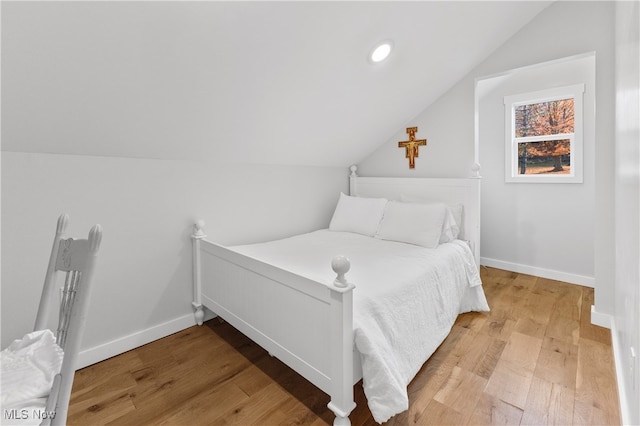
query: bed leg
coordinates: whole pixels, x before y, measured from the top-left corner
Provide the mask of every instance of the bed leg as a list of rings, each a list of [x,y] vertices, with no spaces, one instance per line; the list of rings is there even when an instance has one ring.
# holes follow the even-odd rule
[[[191,236],[193,244],[193,284],[194,300],[191,304],[195,310],[195,321],[200,327],[203,323],[204,317],[204,310],[201,301],[201,284],[200,241],[207,236],[204,232],[204,222],[200,220],[193,225],[193,232]]]
[[[204,316],[204,310],[202,305],[195,302],[192,303],[192,304],[194,308],[195,312],[194,311],[195,321],[199,327],[203,324]]]
[[[341,410],[330,402],[328,405],[328,407],[336,416],[333,423],[334,426],[349,426],[351,425],[349,417],[349,413]]]

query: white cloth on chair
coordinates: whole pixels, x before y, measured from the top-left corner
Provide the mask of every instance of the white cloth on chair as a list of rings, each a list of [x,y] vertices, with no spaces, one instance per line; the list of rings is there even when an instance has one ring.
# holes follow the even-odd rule
[[[16,424],[39,424],[44,411],[47,397],[50,392],[55,375],[60,372],[63,356],[63,350],[56,344],[56,340],[51,330],[41,330],[26,334],[22,339],[16,340],[0,353],[1,381],[1,394],[0,405],[2,409],[2,424],[7,424],[13,420]]]

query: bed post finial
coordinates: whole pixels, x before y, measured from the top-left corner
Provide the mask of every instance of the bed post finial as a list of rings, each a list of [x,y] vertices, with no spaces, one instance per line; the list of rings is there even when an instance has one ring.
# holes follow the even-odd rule
[[[481,178],[480,171],[481,167],[479,163],[475,162],[472,166],[471,168],[472,172],[472,178]]]
[[[356,181],[357,175],[357,165],[353,165],[349,167],[351,172],[349,178],[349,195],[354,196],[358,195],[357,194]]]
[[[337,275],[336,279],[334,281],[334,285],[337,287],[344,288],[348,286],[348,283],[346,279],[345,274],[349,271],[350,267],[350,262],[347,257],[342,255],[338,255],[333,258],[331,264],[332,268]]]
[[[206,237],[206,233],[205,235],[204,230],[205,222],[202,220],[196,220],[198,221],[194,222],[193,228],[193,232],[192,237],[195,238],[201,239]]]

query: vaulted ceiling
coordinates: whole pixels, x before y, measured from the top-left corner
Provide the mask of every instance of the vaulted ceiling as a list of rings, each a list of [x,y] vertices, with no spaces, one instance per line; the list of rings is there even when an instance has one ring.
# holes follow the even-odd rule
[[[170,159],[208,159],[213,161],[332,166],[347,166],[367,156],[446,91],[549,4],[541,1],[327,2],[76,2],[2,2],[2,149],[12,151]],[[381,64],[371,64],[366,58],[373,45],[382,39],[392,39],[395,47],[390,57]]]

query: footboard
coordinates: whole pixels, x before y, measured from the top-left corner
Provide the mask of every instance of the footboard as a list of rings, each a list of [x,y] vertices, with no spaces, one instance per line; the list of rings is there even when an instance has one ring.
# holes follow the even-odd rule
[[[203,318],[203,306],[211,310],[332,397],[328,407],[337,415],[334,424],[349,424],[349,414],[355,406],[353,399],[353,285],[346,282],[345,275],[350,266],[348,259],[341,256],[334,258],[331,265],[338,276],[333,283],[320,283],[250,257],[245,256],[222,246],[205,240],[202,222],[194,224],[193,240],[194,250],[194,303],[196,320],[201,326]]]

